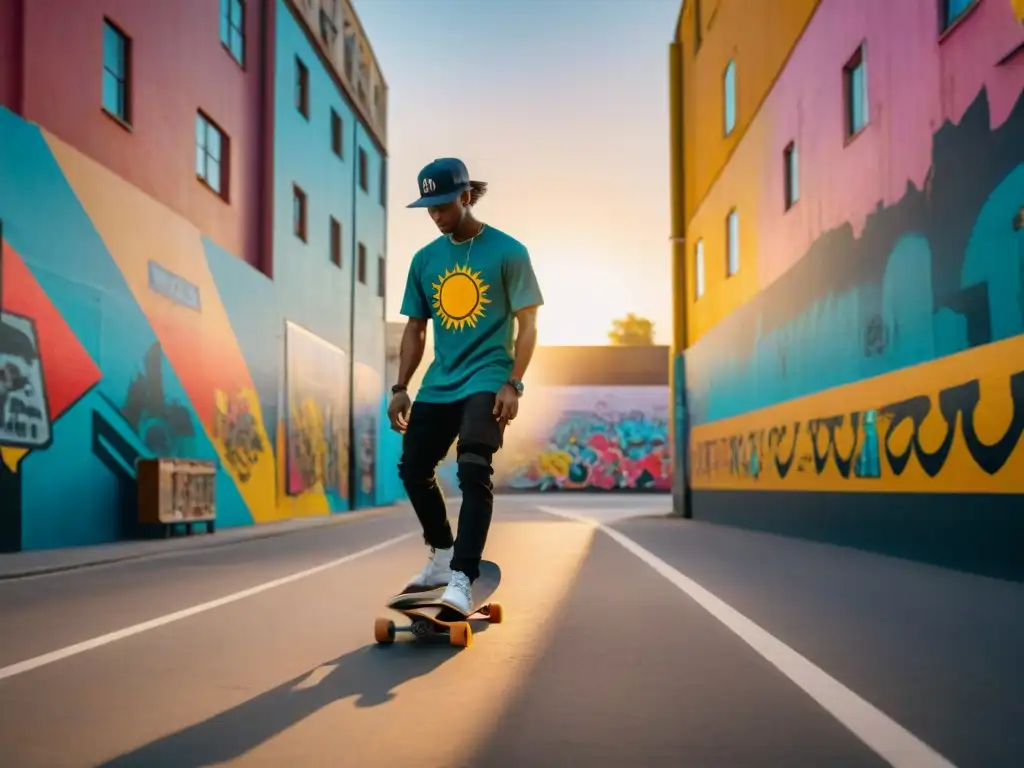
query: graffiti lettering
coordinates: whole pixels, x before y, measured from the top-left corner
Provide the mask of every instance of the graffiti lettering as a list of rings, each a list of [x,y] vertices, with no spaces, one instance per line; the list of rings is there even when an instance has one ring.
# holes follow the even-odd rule
[[[998,473],[1006,463],[1016,448],[1024,431],[1024,370],[1010,377],[1012,416],[1010,423],[1001,438],[992,445],[985,445],[978,436],[975,423],[976,410],[980,400],[980,383],[974,380],[942,390],[939,395],[939,410],[946,424],[945,435],[937,450],[929,452],[922,448],[919,436],[921,426],[931,411],[930,398],[920,396],[887,406],[884,410],[892,419],[885,440],[886,457],[896,476],[905,470],[912,452],[923,470],[931,477],[935,477],[945,464],[956,436],[957,414],[961,415],[961,432],[967,449],[976,465],[990,475]],[[913,435],[904,452],[894,452],[890,444],[892,435],[905,419],[912,421]]]
[[[913,459],[928,477],[935,478],[945,466],[959,435],[973,463],[990,476],[1000,472],[1017,449],[1024,434],[1024,370],[1009,376],[1012,415],[1000,438],[989,445],[978,436],[976,417],[981,398],[980,382],[976,379],[942,389],[937,396],[938,409],[934,410],[931,396],[919,395],[885,405],[878,409],[807,419],[806,425],[811,447],[810,455],[801,457],[797,470],[822,475],[831,465],[841,478],[880,478],[882,474],[882,454],[894,477],[902,476]],[[733,477],[758,479],[764,470],[764,460],[770,459],[778,479],[786,479],[794,460],[801,422],[794,422],[792,443],[785,458],[780,449],[788,431],[785,425],[696,442],[691,447],[691,464],[694,477],[712,478],[725,472]],[[941,439],[931,451],[923,446],[921,436],[932,413],[942,417]],[[840,448],[841,441],[850,447],[844,450]]]
[[[251,412],[248,399],[240,394],[231,397],[218,390],[215,394],[216,406],[214,428],[214,438],[222,443],[226,461],[241,482],[246,483],[252,478],[253,470],[265,449],[256,418]]]

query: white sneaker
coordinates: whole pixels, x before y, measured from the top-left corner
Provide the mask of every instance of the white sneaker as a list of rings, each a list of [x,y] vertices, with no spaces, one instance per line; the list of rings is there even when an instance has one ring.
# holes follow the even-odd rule
[[[402,593],[412,593],[428,591],[446,586],[450,580],[452,575],[450,564],[453,553],[453,548],[443,549],[430,549],[431,554],[426,566],[408,582]]]
[[[450,580],[440,602],[458,611],[464,615],[469,615],[472,610],[472,599],[471,584],[467,575],[459,571],[452,571]]]

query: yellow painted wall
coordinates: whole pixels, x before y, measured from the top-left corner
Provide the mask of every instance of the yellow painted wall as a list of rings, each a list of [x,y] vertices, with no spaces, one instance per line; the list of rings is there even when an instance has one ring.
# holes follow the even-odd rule
[[[821,0],[774,0],[770,3],[747,0],[686,0],[676,32],[676,44],[682,46],[677,69],[670,78],[670,87],[682,89],[681,108],[674,113],[681,116],[682,127],[674,126],[670,134],[672,142],[682,141],[681,161],[673,164],[673,221],[683,221],[684,233],[673,232],[673,237],[685,236],[685,245],[673,245],[673,259],[684,264],[686,298],[677,299],[676,318],[685,318],[685,339],[676,339],[679,347],[692,345],[704,333],[757,292],[756,233],[757,197],[750,174],[758,175],[761,158],[742,154],[746,144],[763,145],[757,137],[747,137],[755,115]],[[725,216],[734,205],[739,210],[741,231],[741,270],[736,276],[725,281]],[[737,125],[728,137],[724,136],[724,72],[729,60],[736,60]],[[705,238],[706,297],[691,307],[694,296],[694,250],[697,237]],[[698,7],[702,29],[700,46],[696,42],[695,29]],[[741,169],[729,171],[734,164]]]
[[[693,428],[690,453],[693,489],[879,492],[1024,493],[1024,362],[1024,335],[740,416]]]

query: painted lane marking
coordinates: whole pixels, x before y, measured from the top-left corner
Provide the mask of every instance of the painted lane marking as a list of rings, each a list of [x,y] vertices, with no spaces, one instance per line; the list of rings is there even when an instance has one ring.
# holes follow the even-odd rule
[[[625,535],[597,521],[564,509],[538,505],[540,510],[552,515],[591,525],[602,531],[669,581],[722,623],[774,666],[894,768],[955,768],[954,764],[864,699],[716,596]]]
[[[225,596],[121,629],[19,662],[0,668],[0,681],[156,628],[218,608],[325,571],[377,552],[412,537],[417,532],[413,531],[390,539],[370,547],[295,573]]]

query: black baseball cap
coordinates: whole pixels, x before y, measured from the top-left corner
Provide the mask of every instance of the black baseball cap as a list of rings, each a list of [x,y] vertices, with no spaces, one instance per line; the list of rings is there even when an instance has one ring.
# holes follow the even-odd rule
[[[472,187],[467,166],[458,158],[437,158],[421,170],[418,176],[419,199],[409,204],[407,208],[419,208],[447,204],[458,198],[461,194]]]

